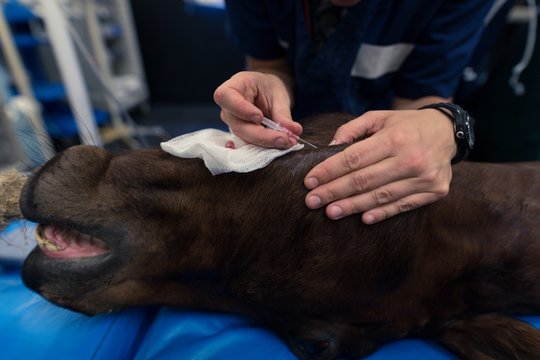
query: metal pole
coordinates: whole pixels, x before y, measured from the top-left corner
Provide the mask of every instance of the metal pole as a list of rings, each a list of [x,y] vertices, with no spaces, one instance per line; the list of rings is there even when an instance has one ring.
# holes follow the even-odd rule
[[[62,78],[67,91],[70,106],[74,114],[75,120],[79,130],[80,139],[82,143],[87,144],[101,146],[102,142],[93,113],[91,105],[74,45],[70,37],[65,19],[61,9],[56,0],[42,0],[43,10],[43,18],[45,25]]]

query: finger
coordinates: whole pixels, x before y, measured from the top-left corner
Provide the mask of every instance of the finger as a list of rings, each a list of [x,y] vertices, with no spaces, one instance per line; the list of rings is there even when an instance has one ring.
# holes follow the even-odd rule
[[[275,122],[276,122],[281,126],[286,128],[296,135],[299,136],[302,134],[303,130],[302,126],[299,123],[292,120],[279,120],[284,118],[278,116],[274,116],[273,118]]]
[[[260,122],[263,116],[262,111],[251,102],[246,99],[244,95],[237,90],[223,83],[214,93],[214,101],[224,110],[221,114],[229,114],[239,119],[255,122]],[[226,120],[221,117],[225,122]]]
[[[442,196],[440,192],[430,191],[426,191],[425,181],[419,178],[407,178],[409,179],[400,180],[365,193],[356,195],[333,202],[328,205],[326,209],[327,215],[332,219],[339,219],[355,213],[367,212],[366,217],[370,214],[376,219],[381,219],[386,218],[384,213],[381,213],[381,209],[386,208],[392,204],[399,204],[403,212],[408,208],[412,209],[425,204],[424,202],[420,202],[407,205],[403,200],[419,194],[425,194],[421,197],[427,197],[427,194],[432,194],[434,201]]]
[[[339,127],[336,132],[330,145],[335,145],[354,142],[353,141],[372,134],[381,128],[384,121],[391,113],[390,111],[370,111],[365,113],[361,116],[350,121]]]
[[[307,188],[311,190],[319,186],[327,183],[337,178],[357,170],[381,161],[390,156],[390,146],[386,144],[385,137],[374,136],[349,146],[349,147],[315,166],[305,177],[304,183]]]
[[[385,187],[378,188],[372,191],[365,193],[356,195],[330,203],[326,208],[326,214],[332,219],[336,220],[356,213],[360,213],[385,206],[402,198],[411,195],[411,179],[407,179],[402,181],[390,184]]]
[[[253,144],[269,148],[274,148],[285,149],[298,144],[296,139],[281,132],[265,128],[262,125],[249,122],[236,118],[228,114],[226,116],[227,120],[225,121],[229,126],[232,133],[247,142]]]
[[[435,193],[428,192],[426,193],[420,193],[411,195],[386,205],[364,213],[362,216],[362,221],[367,224],[374,224],[394,216],[420,207],[435,202],[441,198]]]
[[[413,175],[411,171],[399,166],[399,161],[396,157],[391,157],[375,164],[352,172],[320,186],[308,193],[306,197],[306,204],[309,208],[314,209],[325,205],[333,201],[346,198],[352,195],[364,193],[377,188],[383,185],[392,183],[398,180],[410,177]]]

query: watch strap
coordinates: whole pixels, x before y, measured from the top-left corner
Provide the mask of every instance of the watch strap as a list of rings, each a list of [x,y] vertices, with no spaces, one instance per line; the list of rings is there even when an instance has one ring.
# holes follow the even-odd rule
[[[452,122],[454,127],[454,136],[457,146],[457,150],[456,154],[450,163],[455,164],[466,159],[473,148],[474,144],[474,120],[464,109],[457,105],[452,103],[434,103],[422,107],[418,110],[425,109],[435,109],[439,111],[449,118]]]

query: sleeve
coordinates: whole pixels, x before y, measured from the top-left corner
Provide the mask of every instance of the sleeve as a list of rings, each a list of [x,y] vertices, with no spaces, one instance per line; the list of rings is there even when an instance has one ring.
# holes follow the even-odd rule
[[[394,87],[395,95],[406,98],[413,99],[431,95],[450,97],[454,95],[464,69],[467,65],[483,32],[485,19],[495,0],[449,0],[444,2],[433,18],[427,25],[421,36],[417,39],[414,49],[405,61],[395,79]]]
[[[284,49],[280,46],[268,8],[269,4],[265,1],[241,0],[225,0],[229,34],[237,47],[246,55],[262,60],[269,60],[279,58],[284,56]]]

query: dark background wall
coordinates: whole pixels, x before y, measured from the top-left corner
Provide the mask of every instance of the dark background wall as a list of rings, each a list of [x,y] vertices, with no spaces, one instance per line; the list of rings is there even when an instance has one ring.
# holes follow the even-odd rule
[[[521,59],[524,51],[527,34],[527,27],[523,24],[513,24],[506,27],[501,37],[495,46],[493,57],[494,63],[487,81],[466,105],[468,110],[474,115],[477,121],[477,144],[473,154],[473,160],[497,162],[540,160],[540,113],[539,109],[540,93],[540,29],[537,29],[537,37],[535,50],[530,63],[521,76],[521,82],[525,85],[525,95],[517,96],[509,84],[509,80],[512,74],[512,70]]]
[[[133,11],[150,90],[152,103],[164,103],[187,104],[212,102],[213,92],[217,86],[243,67],[243,58],[226,36],[224,11],[219,9],[204,8],[187,5],[181,0],[132,0]]]

